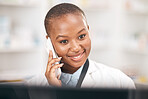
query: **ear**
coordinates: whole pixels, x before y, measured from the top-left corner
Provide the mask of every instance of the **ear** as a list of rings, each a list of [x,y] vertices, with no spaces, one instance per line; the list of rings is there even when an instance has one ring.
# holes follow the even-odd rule
[[[46,39],[48,39],[48,35],[46,35]]]
[[[89,25],[87,25],[88,31],[89,29]]]

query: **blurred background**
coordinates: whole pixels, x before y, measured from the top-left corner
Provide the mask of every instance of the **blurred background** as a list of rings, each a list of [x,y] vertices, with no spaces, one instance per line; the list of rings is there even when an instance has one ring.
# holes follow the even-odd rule
[[[44,73],[46,66],[48,56],[45,48],[46,38],[45,40],[46,33],[44,27],[44,18],[47,12],[50,8],[56,4],[63,2],[69,2],[78,5],[85,12],[90,28],[90,33],[92,41],[92,49],[89,58],[96,61],[107,65],[113,67],[118,68],[132,78],[136,84],[148,84],[148,48],[148,0],[0,0],[0,82],[11,82],[20,81],[28,79],[33,76],[39,74]]]

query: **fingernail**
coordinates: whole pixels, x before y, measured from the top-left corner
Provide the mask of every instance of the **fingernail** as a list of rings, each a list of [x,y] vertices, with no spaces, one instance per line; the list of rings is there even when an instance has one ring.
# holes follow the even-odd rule
[[[58,57],[58,59],[61,59],[63,57]]]
[[[65,64],[63,63],[59,64],[62,66]]]
[[[65,64],[62,63],[58,65],[60,66],[58,67],[61,67]]]

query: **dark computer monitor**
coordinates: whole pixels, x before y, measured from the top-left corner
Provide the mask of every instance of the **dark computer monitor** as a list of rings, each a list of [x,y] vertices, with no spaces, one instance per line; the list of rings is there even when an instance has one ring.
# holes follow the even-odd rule
[[[148,99],[148,91],[147,89],[143,90],[142,89],[140,90],[124,89],[106,88],[57,88],[53,87],[33,86],[15,85],[1,85],[0,83],[0,99]]]

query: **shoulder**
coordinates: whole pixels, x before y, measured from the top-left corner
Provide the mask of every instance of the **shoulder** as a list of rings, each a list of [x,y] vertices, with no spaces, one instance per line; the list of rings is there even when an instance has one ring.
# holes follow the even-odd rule
[[[96,70],[100,71],[104,71],[104,72],[113,74],[117,74],[126,75],[118,69],[110,66],[108,66],[104,64],[100,63],[90,60],[90,68],[96,68]]]
[[[37,74],[39,75],[36,75],[29,79],[25,81],[25,84],[29,86],[49,86],[48,82],[45,76],[46,75],[41,74]]]
[[[107,80],[107,82],[109,81],[114,83],[118,85],[122,88],[135,88],[135,86],[133,80],[121,71],[119,69],[108,66],[101,63],[98,63],[94,61],[90,60],[89,59],[90,64],[90,68],[93,68],[90,70],[93,70],[96,75],[100,75],[97,77],[100,77],[101,75],[102,80],[106,82]]]
[[[101,70],[108,73],[123,73],[118,69],[114,68],[110,66],[108,66],[104,64],[100,63],[90,60],[89,59],[90,64],[90,68],[94,68],[99,71]],[[108,71],[110,72],[107,72]]]

